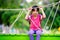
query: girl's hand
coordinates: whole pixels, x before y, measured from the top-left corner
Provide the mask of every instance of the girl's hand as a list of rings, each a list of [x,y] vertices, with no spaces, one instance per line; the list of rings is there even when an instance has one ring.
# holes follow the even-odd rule
[[[28,10],[32,10],[32,7],[31,7],[29,8],[28,9]]]
[[[39,6],[39,8],[42,8],[42,6]]]
[[[41,30],[42,33],[44,31],[40,28],[38,29]]]
[[[38,7],[41,9],[39,10],[43,10],[43,7],[42,6]]]

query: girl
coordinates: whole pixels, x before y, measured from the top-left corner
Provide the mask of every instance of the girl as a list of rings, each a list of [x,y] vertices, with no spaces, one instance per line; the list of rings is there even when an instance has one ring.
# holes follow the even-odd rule
[[[46,18],[46,16],[42,8],[40,6],[40,8],[37,6],[33,6],[32,9],[29,10],[30,13],[27,13],[26,17],[24,18],[29,21],[30,25],[30,31],[29,32],[30,40],[34,40],[33,35],[34,34],[38,35],[36,36],[36,40],[39,40],[40,39],[40,35],[42,31],[41,24],[41,20],[44,18]],[[42,14],[43,15],[39,14],[39,8],[41,10]]]

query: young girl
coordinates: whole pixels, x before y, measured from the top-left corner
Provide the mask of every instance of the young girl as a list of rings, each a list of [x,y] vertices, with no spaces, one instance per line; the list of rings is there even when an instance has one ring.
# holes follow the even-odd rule
[[[29,14],[28,12],[25,18],[27,20],[30,22],[30,28],[29,32],[30,40],[34,40],[33,34],[34,34],[38,35],[36,36],[36,40],[39,40],[40,39],[40,35],[42,31],[41,24],[41,20],[44,18],[46,18],[46,16],[41,6],[40,8],[37,6],[33,6],[32,9],[29,10]],[[43,15],[39,14],[39,8],[42,13],[42,14]]]

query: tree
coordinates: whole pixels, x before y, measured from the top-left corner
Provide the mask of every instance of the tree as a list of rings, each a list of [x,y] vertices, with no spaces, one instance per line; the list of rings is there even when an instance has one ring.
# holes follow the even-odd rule
[[[9,21],[10,17],[16,14],[16,10],[15,12],[13,11],[5,11],[2,15],[2,21],[5,25],[9,25],[10,24]]]

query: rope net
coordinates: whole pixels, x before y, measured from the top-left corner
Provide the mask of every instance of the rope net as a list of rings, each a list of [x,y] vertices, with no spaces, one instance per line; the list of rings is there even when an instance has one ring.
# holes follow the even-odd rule
[[[23,30],[21,32],[23,31],[23,32],[27,32],[26,30],[29,28],[29,25],[28,22],[24,19],[24,16],[26,15],[27,12],[28,12],[28,8],[23,8],[23,9],[0,9],[0,11],[19,11],[18,15],[16,16],[15,20],[11,23],[11,25],[10,25],[10,29],[12,29],[14,26],[17,26],[15,24],[18,24],[18,20],[20,20],[20,24],[19,25],[21,25],[21,27],[20,30]],[[56,12],[54,13],[53,20],[52,19],[51,25],[49,30],[51,30],[53,24],[57,13],[57,11],[59,7],[60,0],[59,2],[53,3],[52,4],[44,5],[44,6],[42,6],[43,8],[47,8],[48,11],[48,7],[52,7],[52,8],[46,21],[46,23],[44,24],[44,30],[46,27],[48,23],[49,19],[55,6],[57,5]],[[26,26],[27,25],[26,29],[25,28],[24,26]],[[23,23],[21,24],[21,22]],[[34,23],[35,26],[35,23]],[[17,30],[18,30],[18,27]],[[24,21],[26,21],[24,22]],[[22,29],[21,28],[22,28]],[[24,29],[23,29],[24,28]],[[10,31],[11,31],[11,30]],[[18,32],[18,31],[17,32]]]

